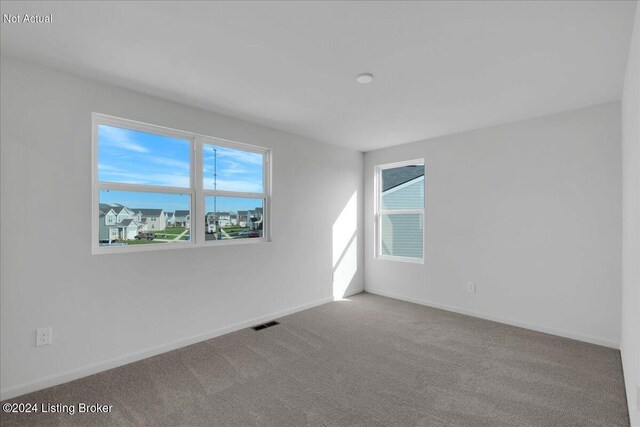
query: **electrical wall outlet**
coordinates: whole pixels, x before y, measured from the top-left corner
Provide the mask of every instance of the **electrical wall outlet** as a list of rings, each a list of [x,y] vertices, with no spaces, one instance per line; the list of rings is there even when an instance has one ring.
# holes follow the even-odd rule
[[[47,327],[43,328],[38,328],[36,332],[36,345],[38,346],[47,345],[51,344],[52,340],[52,328],[50,327]]]
[[[476,284],[473,282],[467,282],[467,291],[471,293],[476,293]]]

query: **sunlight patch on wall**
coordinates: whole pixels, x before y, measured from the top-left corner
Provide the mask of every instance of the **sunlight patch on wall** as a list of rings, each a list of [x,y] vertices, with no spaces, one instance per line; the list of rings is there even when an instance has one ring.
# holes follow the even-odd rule
[[[355,191],[343,209],[333,226],[332,234],[333,250],[333,293],[334,299],[339,299],[343,297],[357,271],[358,259],[357,248],[358,244],[357,231],[357,220],[358,216],[357,203],[357,191]]]
[[[334,222],[333,229],[333,267],[335,268],[339,260],[345,251],[351,239],[356,232],[357,228],[357,192],[354,193],[343,209],[337,220]]]
[[[334,270],[333,283],[333,293],[334,299],[338,300],[343,298],[357,271],[358,259],[357,246],[358,248],[358,240],[357,235],[354,235],[351,242]]]

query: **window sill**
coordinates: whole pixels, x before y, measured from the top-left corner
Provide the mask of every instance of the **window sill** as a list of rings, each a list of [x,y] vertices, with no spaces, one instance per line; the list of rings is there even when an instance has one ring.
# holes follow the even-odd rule
[[[403,257],[396,256],[382,255],[378,255],[374,257],[374,259],[379,260],[388,261],[392,261],[408,263],[415,264],[424,264],[424,258],[419,259],[415,258]]]
[[[179,250],[193,248],[206,248],[223,246],[242,245],[250,245],[262,243],[270,243],[272,239],[266,238],[249,238],[245,239],[240,239],[200,242],[196,243],[192,242],[160,244],[137,245],[123,246],[115,246],[111,247],[105,246],[92,246],[92,255],[116,254],[140,252],[149,252],[167,250]]]

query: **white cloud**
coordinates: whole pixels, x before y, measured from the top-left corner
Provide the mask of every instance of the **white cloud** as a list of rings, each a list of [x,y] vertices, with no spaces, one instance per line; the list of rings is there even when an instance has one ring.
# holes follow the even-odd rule
[[[107,164],[99,163],[98,166],[98,170],[102,172],[120,171],[121,170],[113,166]]]
[[[109,166],[105,169],[101,167],[101,172],[100,179],[106,181],[148,185],[157,185],[177,187],[184,187],[188,188],[190,183],[190,178],[188,174],[187,175],[159,173],[149,173],[125,171]]]
[[[260,182],[256,182],[239,180],[229,180],[217,179],[217,189],[227,191],[250,192],[259,193],[263,191],[262,187]],[[205,189],[214,189],[214,183],[213,178],[205,178],[204,183]]]
[[[241,164],[262,165],[263,159],[261,154],[249,152],[222,147],[215,147],[217,151],[217,160],[235,161]],[[204,149],[205,152],[204,161],[214,161],[213,146],[205,146]]]
[[[100,143],[108,146],[141,153],[148,153],[149,150],[132,139],[128,130],[104,125],[99,125],[99,141]]]
[[[186,170],[188,171],[190,167],[189,161],[182,161],[164,157],[157,157],[151,156],[147,159],[153,163],[171,168],[176,169]]]

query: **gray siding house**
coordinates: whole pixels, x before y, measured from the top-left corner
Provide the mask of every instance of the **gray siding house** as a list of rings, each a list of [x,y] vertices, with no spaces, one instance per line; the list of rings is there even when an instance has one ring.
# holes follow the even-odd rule
[[[134,211],[120,204],[105,204],[101,203],[99,206],[99,240],[110,242],[114,240],[132,240],[141,231],[146,229],[145,225],[137,221],[138,217]]]
[[[130,209],[136,213],[137,221],[142,223],[146,225],[147,231],[161,231],[165,229],[167,225],[166,216],[163,210],[161,209],[135,208]]]
[[[175,216],[174,226],[179,227],[185,227],[189,228],[190,226],[190,211],[188,210],[176,210],[174,214]]]

